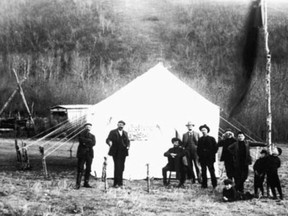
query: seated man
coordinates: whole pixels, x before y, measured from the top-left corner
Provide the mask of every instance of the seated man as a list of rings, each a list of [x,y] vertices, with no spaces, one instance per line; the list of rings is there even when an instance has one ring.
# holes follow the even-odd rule
[[[174,148],[171,148],[166,152],[164,154],[165,157],[168,157],[168,163],[162,170],[163,179],[163,183],[166,187],[168,185],[167,178],[167,171],[176,171],[176,176],[179,181],[178,187],[182,187],[184,184],[186,176],[185,167],[183,163],[183,156],[185,155],[185,151],[180,145],[180,139],[176,138],[172,138],[171,143],[172,141],[173,147]]]

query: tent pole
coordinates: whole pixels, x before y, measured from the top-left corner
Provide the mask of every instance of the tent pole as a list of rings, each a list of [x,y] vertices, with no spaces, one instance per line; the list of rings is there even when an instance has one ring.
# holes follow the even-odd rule
[[[272,140],[272,121],[271,102],[271,55],[268,42],[269,32],[268,34],[267,11],[267,0],[262,0],[262,4],[264,15],[263,17],[264,19],[263,27],[264,33],[265,51],[266,55],[266,94],[267,108],[266,127],[266,141],[268,145],[270,153],[273,147]]]

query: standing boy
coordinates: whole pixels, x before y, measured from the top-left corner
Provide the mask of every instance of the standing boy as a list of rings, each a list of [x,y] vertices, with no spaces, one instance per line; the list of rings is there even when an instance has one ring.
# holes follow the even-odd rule
[[[264,189],[263,185],[265,177],[266,162],[266,158],[268,154],[267,150],[263,149],[260,153],[260,158],[256,160],[253,167],[254,171],[254,196],[257,198],[261,198],[259,197],[264,196]],[[261,195],[258,194],[258,189],[260,189]]]

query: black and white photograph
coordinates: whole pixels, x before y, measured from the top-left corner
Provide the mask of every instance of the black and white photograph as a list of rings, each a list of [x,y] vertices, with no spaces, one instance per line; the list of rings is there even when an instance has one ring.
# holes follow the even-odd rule
[[[0,216],[13,216],[197,216],[288,216],[288,208],[288,115],[288,0],[0,0]]]

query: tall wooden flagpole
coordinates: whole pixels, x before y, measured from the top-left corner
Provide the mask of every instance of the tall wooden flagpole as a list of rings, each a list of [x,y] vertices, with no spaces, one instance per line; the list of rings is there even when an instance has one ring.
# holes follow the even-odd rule
[[[265,43],[266,61],[266,94],[267,108],[266,127],[266,141],[268,145],[270,153],[273,146],[272,141],[272,121],[271,102],[271,55],[268,43],[268,39],[269,35],[268,31],[267,14],[267,0],[262,0],[263,16],[263,21],[264,39]]]

